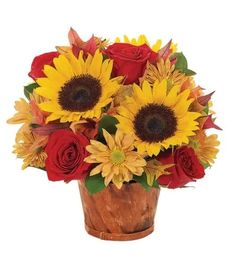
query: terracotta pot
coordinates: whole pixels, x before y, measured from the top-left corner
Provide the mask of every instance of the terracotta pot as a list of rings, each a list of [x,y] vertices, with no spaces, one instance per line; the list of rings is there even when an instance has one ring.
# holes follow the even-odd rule
[[[104,190],[93,195],[89,194],[83,182],[79,182],[79,186],[82,203],[85,219],[85,228],[88,233],[89,234],[104,240],[132,240],[142,238],[153,232],[154,228],[154,219],[158,201],[160,190],[153,188],[149,191],[147,191],[138,183],[134,183],[124,184],[120,190],[115,187],[112,183]]]

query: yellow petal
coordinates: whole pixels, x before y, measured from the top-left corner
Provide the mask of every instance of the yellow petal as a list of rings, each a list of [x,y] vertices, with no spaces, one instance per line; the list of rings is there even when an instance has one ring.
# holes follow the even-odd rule
[[[152,157],[154,155],[158,156],[157,155],[159,154],[161,147],[161,145],[157,143],[153,143],[146,145],[146,149],[149,156]]]
[[[104,128],[103,131],[103,135],[108,146],[110,150],[113,150],[115,147],[115,143],[113,138]]]
[[[45,87],[39,87],[37,88],[33,91],[37,92],[35,93],[46,98],[51,99],[55,99],[57,96],[57,92],[51,88]]]
[[[60,74],[65,76],[67,79],[71,79],[71,77],[73,77],[76,73],[75,74],[68,60],[64,55],[60,55],[59,57],[54,59],[53,62],[57,70]]]
[[[100,142],[95,140],[91,140],[90,143],[95,146],[98,150],[103,151],[107,151],[108,147],[107,149],[107,146]]]
[[[133,96],[137,101],[142,102],[143,102],[145,98],[144,94],[142,90],[138,85],[134,84],[133,86],[133,90],[134,92]]]
[[[124,148],[122,146],[122,142],[124,135],[123,133],[119,128],[116,132],[115,136],[115,140],[116,144],[120,147],[118,148]]]
[[[144,98],[145,96],[146,103],[152,103],[153,101],[152,89],[148,81],[144,81],[142,86],[143,90]]]
[[[154,102],[158,104],[162,104],[164,101],[166,97],[167,87],[167,80],[163,79],[165,80],[163,80],[159,83],[155,82],[153,86],[153,98]]]
[[[89,72],[91,75],[98,78],[100,76],[101,70],[101,66],[103,61],[103,57],[101,52],[98,50],[97,49],[90,65]]]
[[[109,175],[105,177],[104,183],[106,187],[107,187],[112,180],[113,178],[113,173],[110,173]]]
[[[61,115],[59,114],[53,113],[49,115],[46,120],[46,123],[50,123],[48,122],[53,121],[61,118]]]
[[[173,106],[176,102],[177,98],[178,91],[179,93],[180,86],[174,86],[169,92],[164,101],[163,104],[169,107]]]
[[[181,117],[185,115],[189,108],[189,107],[194,100],[195,99],[189,99],[191,100],[183,101],[177,101],[179,102],[175,105],[174,110],[177,116],[177,117]]]
[[[95,175],[101,172],[103,165],[104,164],[100,164],[98,165],[94,168],[91,170],[90,175],[91,176]]]
[[[54,112],[61,111],[61,107],[55,102],[51,102],[51,101],[49,102],[44,102],[39,104],[39,107],[43,110],[47,112]]]
[[[123,182],[118,178],[120,177],[116,176],[113,178],[113,182],[115,186],[119,189],[121,189]]]
[[[59,85],[65,84],[64,83],[66,80],[66,78],[61,74],[53,67],[48,65],[45,65],[44,68],[43,72],[44,72],[47,77],[51,80],[56,81],[56,83],[59,83]]]
[[[79,60],[74,56],[72,52],[70,52],[69,55],[69,60],[71,65],[73,69],[73,72],[77,75],[83,74],[82,73],[82,66]]]

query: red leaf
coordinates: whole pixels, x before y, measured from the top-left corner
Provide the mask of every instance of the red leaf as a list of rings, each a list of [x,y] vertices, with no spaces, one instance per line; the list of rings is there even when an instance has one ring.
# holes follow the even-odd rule
[[[82,49],[78,46],[74,45],[72,45],[72,51],[76,58],[77,57],[78,57],[79,54]]]
[[[198,99],[197,99],[200,105],[201,104],[203,106],[205,106],[210,100],[215,91],[212,92],[206,95],[198,97]]]
[[[160,49],[158,53],[159,57],[159,58],[163,58],[163,60],[166,60],[169,56],[171,53],[172,52],[170,48],[171,46],[172,40],[170,40],[165,46]]]
[[[209,115],[203,125],[202,129],[207,129],[214,128],[218,130],[222,130],[220,127],[215,124],[213,118],[212,120],[212,115]]]
[[[83,48],[86,53],[89,53],[93,56],[94,55],[97,48],[95,38],[93,35],[84,45],[84,48]]]
[[[75,30],[71,27],[68,34],[68,38],[71,46],[80,46],[84,43]]]

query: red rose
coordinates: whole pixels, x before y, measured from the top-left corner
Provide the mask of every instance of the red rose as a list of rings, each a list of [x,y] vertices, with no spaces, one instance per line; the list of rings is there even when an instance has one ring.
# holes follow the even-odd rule
[[[45,77],[45,75],[43,72],[44,65],[53,65],[53,60],[54,58],[59,56],[59,53],[57,52],[48,52],[50,53],[45,53],[35,57],[33,61],[31,66],[31,70],[28,75],[33,79],[35,80],[38,78]]]
[[[67,182],[74,179],[80,179],[84,178],[87,174],[90,168],[91,164],[84,162],[84,158],[85,158],[90,154],[86,151],[86,147],[89,143],[89,140],[83,135],[79,133],[75,134],[72,131],[64,129],[61,129],[51,134],[49,138],[48,143],[45,150],[47,154],[46,164],[46,170],[48,175],[48,179],[52,181],[59,181],[63,180]]]
[[[183,146],[174,151],[174,153],[168,152],[162,154],[157,158],[161,163],[166,164],[173,164],[175,165],[168,169],[169,175],[163,175],[158,178],[158,183],[169,188],[175,188],[182,187],[189,182],[194,181],[203,177],[205,173],[204,168],[198,159],[194,151],[191,147]]]
[[[113,73],[116,76],[126,76],[125,84],[138,83],[139,78],[143,76],[147,61],[154,62],[157,58],[157,53],[153,52],[148,45],[144,44],[140,46],[137,46],[125,43],[115,43],[109,46],[104,53],[114,60]]]

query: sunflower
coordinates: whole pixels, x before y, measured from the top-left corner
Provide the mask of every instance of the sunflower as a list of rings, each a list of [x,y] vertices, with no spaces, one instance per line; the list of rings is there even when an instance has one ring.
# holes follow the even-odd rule
[[[218,137],[217,134],[214,134],[207,136],[204,130],[200,130],[195,137],[193,137],[190,143],[191,146],[193,147],[196,154],[200,161],[205,165],[210,165],[214,163],[214,159],[216,159],[216,156],[219,150],[217,147],[221,143],[218,141]]]
[[[16,136],[16,143],[14,146],[13,154],[14,153],[16,154],[18,158],[22,158],[23,160],[23,164],[22,169],[29,167],[27,166],[31,166],[39,168],[44,168],[45,166],[45,161],[47,156],[44,150],[48,140],[48,136],[43,136],[32,133],[30,129],[28,127],[28,130],[26,130],[22,131],[22,130],[18,131],[17,135]]]
[[[133,142],[134,140],[132,134],[124,134],[118,129],[114,137],[108,133],[104,128],[103,133],[107,145],[104,144],[95,140],[90,141],[91,145],[86,146],[87,151],[92,154],[85,159],[85,162],[99,164],[91,171],[90,175],[94,175],[101,172],[102,176],[105,178],[105,182],[106,187],[111,181],[120,189],[122,186],[123,182],[129,182],[133,178],[133,174],[136,175],[141,176],[144,170],[143,168],[146,164],[146,161],[135,151],[132,150],[134,149]]]
[[[148,44],[146,45],[150,46],[149,42],[146,36],[142,34],[137,38],[132,38],[131,40],[128,36],[124,35],[124,43],[127,43],[138,46],[145,44]],[[152,47],[152,49],[154,52],[158,52],[161,48],[162,42],[159,38],[154,44]],[[171,43],[171,47],[172,53],[175,53],[177,49],[177,45],[173,43]],[[121,40],[118,36],[115,41],[116,43],[120,43],[121,41]]]
[[[142,78],[141,77],[142,82],[143,80],[147,80],[152,86],[156,80],[160,83],[163,79],[167,79],[168,84],[168,88],[170,88],[176,85],[179,85],[183,90],[185,86],[189,89],[193,89],[195,85],[191,77],[186,76],[186,75],[178,70],[175,69],[175,65],[170,62],[169,58],[165,60],[161,58],[155,65],[148,63],[146,69]]]
[[[134,144],[140,154],[147,152],[149,156],[158,155],[162,148],[168,149],[170,146],[179,145],[189,142],[189,137],[195,135],[194,130],[198,130],[198,122],[194,120],[199,117],[201,113],[191,112],[187,110],[194,99],[188,99],[191,90],[184,90],[183,92],[179,92],[179,86],[174,86],[167,94],[167,81],[163,80],[161,83],[155,82],[152,88],[147,81],[143,81],[142,88],[135,84],[133,97],[127,97],[125,101],[117,110],[118,114],[116,117],[119,121],[117,127],[127,133],[134,133],[135,142]]]
[[[77,59],[71,52],[68,58],[68,56],[61,55],[53,60],[54,67],[47,65],[44,68],[45,78],[41,78],[37,79],[37,83],[41,86],[36,89],[36,93],[49,99],[49,101],[39,105],[42,110],[52,113],[48,117],[46,122],[60,119],[60,122],[64,122],[79,121],[81,117],[84,118],[100,118],[102,109],[112,101],[112,96],[115,94],[119,87],[120,77],[110,79],[113,63],[111,60],[107,59],[103,61],[103,57],[100,51],[98,49],[93,58],[90,54],[84,61],[83,56],[83,51],[80,52]]]

